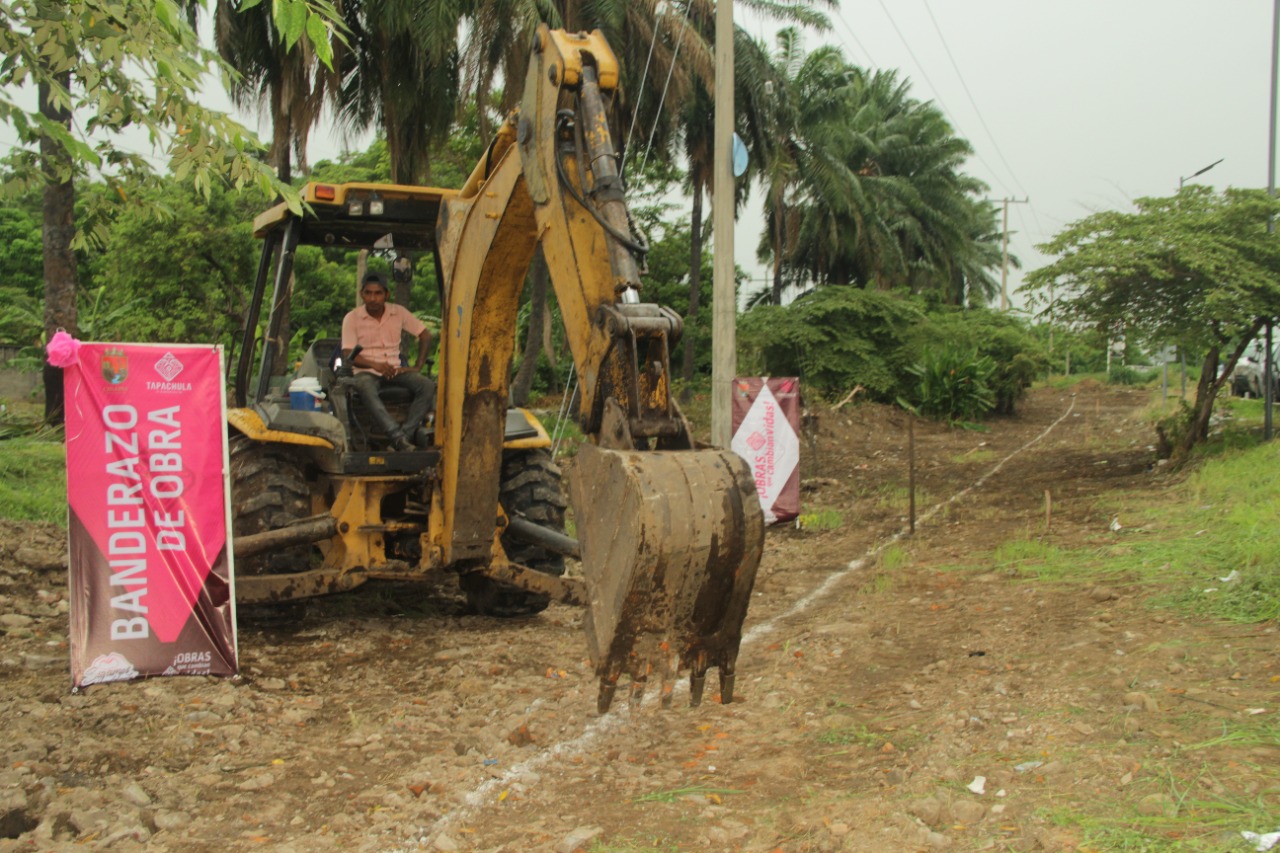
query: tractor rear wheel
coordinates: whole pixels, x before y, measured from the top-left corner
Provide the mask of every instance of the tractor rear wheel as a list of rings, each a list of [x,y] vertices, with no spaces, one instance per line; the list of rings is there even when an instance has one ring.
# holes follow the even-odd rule
[[[518,516],[545,528],[563,533],[566,502],[561,485],[561,473],[547,449],[505,451],[500,489],[500,502],[508,516]],[[550,597],[497,582],[478,573],[461,575],[460,582],[471,609],[478,614],[503,617],[530,616],[545,610],[550,602]],[[500,541],[510,561],[525,567],[556,576],[565,574],[564,556],[505,534]]]
[[[282,528],[311,515],[309,490],[300,461],[284,447],[255,441],[241,435],[231,436],[229,446],[230,468],[232,484],[232,518],[234,535],[243,536]],[[236,572],[253,575],[272,574],[304,571],[310,567],[311,545],[303,544],[261,553],[236,561]]]

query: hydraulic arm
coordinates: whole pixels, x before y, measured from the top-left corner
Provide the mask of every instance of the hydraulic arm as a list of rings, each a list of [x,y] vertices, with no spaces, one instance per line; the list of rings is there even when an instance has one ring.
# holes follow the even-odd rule
[[[442,205],[436,234],[444,287],[440,399],[435,435],[440,452],[441,484],[434,497],[431,547],[442,564],[491,562],[495,549],[494,526],[505,407],[520,292],[536,249],[541,246],[561,312],[579,381],[581,428],[591,441],[578,453],[571,476],[571,496],[589,600],[588,636],[600,682],[599,707],[607,710],[621,675],[628,674],[638,694],[656,669],[667,701],[678,670],[690,669],[693,702],[700,701],[706,670],[719,667],[722,701],[730,702],[741,630],[763,542],[763,519],[748,468],[732,451],[698,449],[671,393],[670,352],[681,335],[681,320],[673,311],[643,300],[641,273],[645,248],[630,221],[607,117],[606,97],[617,84],[617,62],[600,33],[570,34],[541,27],[535,37],[522,106],[505,124],[459,194]]]

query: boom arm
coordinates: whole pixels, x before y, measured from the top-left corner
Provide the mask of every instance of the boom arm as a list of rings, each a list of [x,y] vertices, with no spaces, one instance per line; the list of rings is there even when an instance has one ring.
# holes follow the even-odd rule
[[[582,429],[591,442],[579,449],[571,490],[590,608],[586,620],[590,651],[600,677],[599,708],[607,711],[620,675],[629,673],[637,694],[656,667],[662,674],[665,702],[678,669],[690,668],[693,703],[699,702],[706,670],[719,666],[722,701],[731,701],[741,629],[762,547],[763,520],[752,477],[745,463],[730,451],[694,450],[689,428],[670,395],[670,351],[681,332],[681,321],[674,311],[640,301],[640,257],[645,249],[631,230],[604,107],[604,94],[617,86],[617,62],[600,33],[568,34],[541,27],[536,34],[521,109],[507,121],[457,197],[442,206],[436,238],[444,283],[440,390],[435,437],[441,449],[440,486],[433,501],[432,548],[442,564],[486,566],[502,557],[494,538],[502,454],[502,430],[519,297],[535,248],[541,244],[559,304],[580,385]]]
[[[521,110],[509,118],[457,198],[442,206],[437,241],[446,288],[442,335],[441,403],[436,435],[443,447],[442,498],[446,531],[452,531],[451,541],[441,542],[447,564],[467,557],[486,558],[491,546],[501,448],[502,415],[506,407],[519,297],[538,242],[542,244],[580,383],[582,430],[601,446],[630,449],[654,439],[666,448],[691,447],[688,429],[670,395],[669,353],[681,332],[681,319],[668,308],[641,303],[637,240],[631,233],[601,94],[616,86],[617,62],[600,33],[574,35],[541,27],[536,34]]]

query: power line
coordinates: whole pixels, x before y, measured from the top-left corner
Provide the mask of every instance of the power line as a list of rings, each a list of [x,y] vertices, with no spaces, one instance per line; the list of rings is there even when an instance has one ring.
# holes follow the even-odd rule
[[[837,13],[836,18],[843,24],[845,29],[849,34],[853,41],[866,57],[868,65],[872,67],[877,67],[881,66],[876,61],[862,43],[843,15]]]
[[[927,0],[922,0],[925,8],[936,31],[960,83],[979,121],[993,145],[1000,159],[1017,187],[1026,195],[1026,191],[1001,149],[995,136],[987,124],[952,52],[940,26]]]
[[[951,62],[951,67],[955,69],[956,77],[960,82],[960,86],[964,88],[965,94],[973,108],[983,129],[986,133],[1002,163],[1007,173],[1017,187],[1023,192],[1023,196],[1030,196],[1014,171],[1005,155],[1005,152],[1001,150],[1000,143],[996,139],[996,134],[992,132],[977,103],[973,96],[973,92],[969,87],[969,83],[965,81],[963,72],[961,72],[959,63],[955,60],[955,55],[951,53],[951,47],[948,43],[940,25],[936,17],[934,17],[933,10],[929,5],[927,0],[923,0],[925,12],[927,12],[938,34],[938,38],[942,41],[942,46]],[[938,104],[947,118],[956,129],[960,133],[960,124],[955,118],[953,111],[947,109],[946,102],[942,100],[941,91],[939,87],[933,82],[923,64],[915,53],[895,19],[883,0],[878,0],[879,6],[890,24],[902,43],[911,59],[919,70],[926,83],[932,87]],[[999,183],[1004,183],[1004,179],[1000,178],[1000,173],[978,152],[977,147],[974,147],[973,157],[987,168],[988,172]],[[1047,240],[1047,235],[1039,221],[1036,209],[1033,205],[1028,204],[1032,218],[1037,225],[1037,233]],[[1024,220],[1020,210],[1015,207],[1024,232],[1029,232],[1030,230]],[[1007,279],[1007,256],[1005,262],[1005,276]],[[1007,226],[1006,224],[1005,242],[1010,239],[1007,235]]]
[[[946,105],[941,96],[941,89],[933,82],[899,27],[896,21],[883,0],[877,0],[880,6],[895,32],[925,81],[934,92],[934,99],[945,116],[958,133],[963,131],[951,111],[947,109]],[[994,169],[974,146],[973,155],[1000,184],[1004,183],[998,170]],[[963,136],[968,137],[968,133]]]
[[[1037,228],[1037,232],[1047,239],[1051,237],[1043,227],[1039,220],[1035,204],[1034,206],[1029,204],[1028,207]]]

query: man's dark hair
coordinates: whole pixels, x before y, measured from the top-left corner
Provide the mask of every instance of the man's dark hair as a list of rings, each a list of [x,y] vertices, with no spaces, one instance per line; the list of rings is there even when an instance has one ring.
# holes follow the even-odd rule
[[[371,284],[376,284],[384,290],[389,292],[384,276],[380,273],[375,271],[368,271],[364,276],[362,283],[362,289]]]

